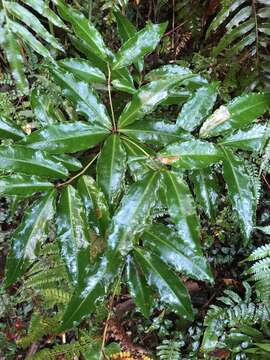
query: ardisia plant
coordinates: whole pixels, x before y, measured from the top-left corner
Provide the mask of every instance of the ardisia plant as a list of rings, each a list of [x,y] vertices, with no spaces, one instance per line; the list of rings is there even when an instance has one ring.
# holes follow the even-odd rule
[[[34,92],[33,108],[41,127],[27,135],[9,119],[0,118],[0,134],[2,139],[12,139],[13,143],[0,145],[0,169],[4,174],[0,180],[0,194],[34,198],[13,236],[6,266],[5,286],[9,287],[21,278],[25,271],[36,259],[38,247],[55,231],[55,237],[68,272],[73,294],[64,314],[59,331],[67,330],[93,311],[97,300],[110,292],[115,294],[121,282],[126,283],[138,309],[146,317],[150,316],[157,292],[162,302],[185,319],[193,321],[194,312],[189,294],[178,273],[200,281],[214,282],[211,270],[202,252],[200,237],[200,222],[193,194],[212,222],[218,211],[218,200],[223,184],[217,173],[222,173],[233,208],[238,216],[244,244],[248,244],[254,223],[256,200],[252,178],[245,168],[245,161],[236,151],[260,152],[268,140],[268,129],[265,122],[256,121],[270,108],[270,93],[250,93],[239,97],[224,105],[218,106],[218,83],[210,83],[187,68],[174,64],[162,66],[145,74],[143,58],[156,48],[166,29],[166,24],[148,24],[139,32],[122,14],[115,14],[122,45],[115,55],[105,44],[99,32],[82,14],[58,0],[53,0],[63,20],[70,24],[73,32],[70,36],[73,45],[84,57],[66,58],[48,63],[52,77],[62,90],[63,95],[73,104],[78,117],[72,121],[60,121],[38,103],[38,94]],[[165,119],[166,107],[162,119],[157,116],[156,107],[176,104],[182,107],[175,121]]]

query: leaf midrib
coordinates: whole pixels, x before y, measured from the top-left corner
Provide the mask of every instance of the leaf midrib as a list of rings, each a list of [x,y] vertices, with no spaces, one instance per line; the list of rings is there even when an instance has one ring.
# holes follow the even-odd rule
[[[151,236],[158,240],[160,243],[164,244],[167,248],[171,248],[173,251],[178,253],[186,259],[187,259],[188,262],[192,264],[193,267],[197,268],[199,273],[202,272],[201,268],[196,264],[193,263],[188,257],[188,256],[181,252],[177,247],[173,246],[173,244],[165,241],[164,240],[153,233],[149,231],[146,230],[145,232],[149,234]],[[194,254],[193,254],[194,256],[196,255]]]
[[[54,192],[53,190],[47,197],[46,201],[41,211],[37,216],[34,224],[32,228],[31,229],[30,233],[28,237],[28,241],[32,236],[32,235],[35,231],[36,227],[36,224],[39,223],[40,217],[41,219],[44,213],[46,209],[47,210],[49,202],[51,201],[51,198]],[[24,253],[23,258],[19,261],[18,261],[14,271],[12,272],[15,273],[16,273],[20,265],[26,258],[25,259],[25,254],[27,246],[27,244],[29,241],[26,242],[24,248]],[[48,219],[47,220],[48,222]]]
[[[254,108],[259,106],[265,104],[266,100],[264,97],[263,99],[262,99],[254,104],[249,106],[247,106],[244,108],[241,106],[239,110],[235,112],[231,113],[231,118],[235,118],[233,117],[238,116],[245,112],[249,111]]]
[[[29,160],[29,161],[16,158],[3,157],[2,155],[2,158],[5,160],[16,162],[28,164],[31,164],[39,167],[40,168],[50,169],[48,170],[52,171],[52,167],[46,166],[42,163],[40,164],[36,159],[36,162]],[[58,173],[59,173],[66,176],[67,174],[58,170],[54,170],[53,168],[53,172]],[[46,161],[51,161],[49,160],[43,159]],[[1,152],[0,154],[0,158],[1,160]],[[55,166],[55,163],[54,164]]]
[[[137,255],[138,253],[140,257],[144,259],[144,260],[148,265],[151,270],[161,279],[163,283],[165,283],[167,288],[172,292],[177,299],[178,303],[178,305],[184,308],[187,314],[189,313],[188,310],[184,304],[178,296],[174,290],[167,282],[155,266],[150,262],[149,261],[146,257],[142,255],[140,250],[136,249]]]
[[[89,137],[91,134],[94,138],[97,135],[106,135],[110,133],[108,133],[102,129],[100,129],[100,132],[92,132],[89,130],[87,130],[84,134],[80,134],[80,135],[75,137],[73,132],[70,136],[64,137],[57,137],[46,139],[45,138],[39,141],[30,142],[26,142],[26,144],[36,144],[49,143],[53,143],[56,141],[63,141],[75,139],[80,139],[85,137]]]
[[[150,187],[151,187],[152,183],[157,175],[157,173],[154,173],[148,183],[141,197],[139,202],[138,202],[136,207],[134,209],[132,213],[133,215],[133,219],[134,219],[137,212],[143,202],[145,197],[148,192]],[[124,239],[125,241],[125,239],[129,233],[128,231],[128,227],[126,227],[126,231],[123,233],[122,237],[118,240],[118,244],[115,250],[117,250],[119,245],[121,244]]]

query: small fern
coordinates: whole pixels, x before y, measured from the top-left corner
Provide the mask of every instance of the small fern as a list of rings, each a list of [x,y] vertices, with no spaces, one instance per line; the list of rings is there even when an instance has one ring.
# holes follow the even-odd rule
[[[246,163],[246,168],[249,174],[252,181],[253,188],[254,190],[254,194],[258,205],[262,192],[262,185],[261,181],[258,167],[254,164],[249,161],[247,162]]]
[[[56,244],[48,243],[43,246],[40,252],[40,256],[38,261],[34,264],[28,273],[27,278],[24,284],[24,289],[31,289],[35,292],[39,294],[49,295],[49,292],[43,291],[46,289],[50,289],[51,292],[59,289],[68,291],[68,278],[65,266],[62,261],[59,252],[59,250]],[[44,268],[46,268],[46,273],[44,273]]]
[[[27,359],[32,360],[58,360],[61,355],[64,356],[65,360],[74,360],[75,356],[80,357],[81,353],[81,352],[85,351],[91,346],[91,342],[92,342],[90,338],[82,337],[81,339],[72,343],[60,345],[56,345],[50,349],[48,348],[43,349]]]
[[[17,342],[17,345],[23,348],[25,348],[29,346],[36,341],[41,339],[43,336],[48,335],[53,333],[53,329],[56,329],[60,322],[60,318],[59,314],[54,317],[50,318],[48,317],[44,318],[39,314],[37,313],[32,315],[31,321],[28,330],[28,335],[19,339]]]
[[[39,299],[35,311],[32,316],[28,330],[28,334],[17,341],[17,345],[24,348],[28,347],[34,342],[40,340],[43,336],[56,334],[62,317],[65,306],[69,301],[72,291],[70,287],[68,286],[66,269],[61,260],[58,248],[56,244],[48,243],[41,246],[39,260],[32,266],[27,275],[27,279],[24,283],[22,297],[22,301],[27,301],[27,297],[29,296]],[[43,271],[46,267],[46,272]]]
[[[171,340],[164,339],[161,344],[157,348],[157,356],[162,360],[178,360],[182,359],[181,353],[180,350],[185,344],[185,343],[181,337],[180,335],[180,339],[177,340],[173,339],[169,339]]]
[[[270,243],[262,246],[257,249],[249,256],[248,261],[256,261],[246,272],[251,275],[251,279],[255,282],[255,286],[257,295],[261,300],[269,302],[270,298]]]
[[[265,148],[264,151],[262,158],[260,169],[260,175],[262,172],[266,172],[269,173],[270,163],[270,143],[268,143]]]
[[[243,76],[243,80],[248,82],[249,87],[252,88],[259,86],[265,88],[270,86],[269,77],[269,71],[267,49],[267,45],[269,37],[269,24],[270,12],[269,1],[265,0],[256,1],[250,0],[231,0],[222,2],[222,8],[215,17],[208,28],[206,37],[209,37],[210,33],[223,28],[225,32],[213,50],[213,57],[223,56],[228,64],[237,61],[241,63],[246,62],[247,66],[241,66],[245,72],[245,76]],[[249,71],[248,77],[246,72]]]
[[[252,292],[249,284],[245,282],[244,284],[246,290],[244,300],[235,292],[228,290],[223,291],[225,295],[218,299],[226,306],[222,306],[212,305],[207,313],[204,322],[206,327],[201,348],[206,354],[217,349],[227,349],[237,354],[244,353],[246,349],[253,345],[253,338],[258,341],[263,337],[263,334],[255,328],[256,325],[260,326],[266,321],[270,321],[270,306],[264,303],[256,303],[251,300],[251,296]]]

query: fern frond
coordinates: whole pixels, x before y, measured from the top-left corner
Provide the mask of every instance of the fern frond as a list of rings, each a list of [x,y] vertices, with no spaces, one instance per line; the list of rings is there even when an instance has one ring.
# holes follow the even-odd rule
[[[235,329],[239,329],[238,332],[241,333],[241,328],[251,328],[258,324],[260,324],[264,321],[269,321],[270,317],[270,305],[265,303],[256,303],[251,301],[251,287],[245,283],[246,291],[246,295],[244,301],[239,295],[232,291],[226,290],[224,293],[228,296],[224,296],[219,299],[227,306],[224,307],[212,305],[208,311],[204,321],[204,325],[206,328],[202,344],[202,350],[206,352],[212,351],[219,348],[230,348],[230,335]],[[241,351],[241,347],[239,347],[239,351]],[[226,342],[228,336],[228,343]]]
[[[90,347],[92,340],[89,338],[82,337],[81,339],[72,343],[61,345],[57,345],[50,349],[47,348],[40,351],[27,359],[32,360],[57,360],[62,355],[67,360],[74,360],[75,355],[79,358],[81,354],[81,352],[85,351]]]
[[[27,336],[21,338],[17,341],[17,345],[21,347],[25,348],[29,346],[34,342],[42,338],[43,336],[48,335],[53,333],[54,329],[55,329],[59,326],[61,315],[60,313],[55,316],[52,318],[42,318],[42,316],[41,315],[36,313],[32,315],[31,321],[29,327]]]
[[[262,246],[257,249],[251,254],[247,260],[256,262],[246,271],[247,274],[251,274],[251,280],[255,281],[255,286],[258,297],[262,300],[269,301],[270,297],[270,243]]]
[[[178,339],[177,340],[173,339],[168,340],[164,339],[161,344],[157,348],[157,355],[159,359],[164,360],[179,360],[182,358],[180,349],[184,346],[185,346],[185,342],[184,342],[181,334],[180,334]]]
[[[258,260],[251,268],[251,272],[255,274],[257,273],[257,274],[263,271],[265,271],[269,270],[270,264],[270,257],[266,257],[266,258]]]
[[[265,148],[264,150],[264,154],[263,154],[261,163],[260,172],[261,173],[265,171],[265,172],[269,173],[270,163],[270,143],[268,143]]]
[[[259,247],[255,250],[252,253],[248,258],[249,261],[253,261],[265,258],[269,256],[270,256],[270,244],[266,244]]]
[[[64,265],[60,265],[52,269],[48,269],[45,274],[44,271],[40,272],[29,277],[30,278],[25,281],[25,287],[28,288],[34,288],[37,292],[37,290],[41,290],[45,288],[57,287],[58,282],[60,282],[66,279],[66,270]]]
[[[249,162],[245,162],[246,168],[250,176],[252,183],[257,204],[258,204],[262,193],[262,185],[261,181],[258,167],[253,163]]]
[[[49,304],[49,306],[53,306],[55,304],[62,304],[64,305],[68,303],[70,299],[70,293],[61,289],[58,289],[52,288],[50,289],[45,289],[41,290],[40,294],[44,299],[47,304]]]
[[[247,59],[253,63],[245,67],[245,79],[248,78],[246,71],[250,71],[249,78],[249,86],[253,88],[261,84],[263,88],[270,86],[267,54],[267,45],[269,37],[269,33],[270,6],[267,0],[258,1],[248,0],[230,0],[224,2],[221,9],[208,28],[206,37],[209,37],[210,33],[222,28],[224,29],[224,34],[221,38],[216,46],[213,50],[213,57],[222,56],[227,61],[233,62],[238,59],[240,62]]]

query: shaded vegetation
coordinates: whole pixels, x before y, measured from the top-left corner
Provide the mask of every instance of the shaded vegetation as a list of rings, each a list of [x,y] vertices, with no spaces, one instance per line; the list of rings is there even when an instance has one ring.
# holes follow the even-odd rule
[[[269,224],[270,154],[268,117],[270,108],[269,67],[270,4],[268,0],[185,0],[180,2],[172,0],[134,1],[34,0],[10,1],[2,0],[0,6],[1,77],[0,82],[0,216],[1,222],[0,245],[0,359],[120,359],[161,360],[194,359],[268,359],[270,352],[269,337],[270,233]]]

